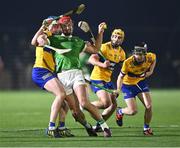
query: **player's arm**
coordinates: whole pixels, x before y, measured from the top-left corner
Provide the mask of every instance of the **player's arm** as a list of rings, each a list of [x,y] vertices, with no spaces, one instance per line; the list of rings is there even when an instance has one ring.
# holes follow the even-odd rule
[[[153,59],[150,67],[146,73],[145,72],[145,77],[148,77],[152,75],[156,64],[156,55],[154,54],[152,54],[152,59]]]
[[[43,30],[44,26],[40,26],[42,27],[37,31],[32,40],[31,43],[33,46],[43,46],[49,44],[48,37],[47,36],[44,32],[43,33],[44,29]]]
[[[122,75],[121,71],[117,79],[117,88],[118,89],[114,90],[114,94],[117,96],[119,96],[121,89],[123,81],[124,75],[123,73]]]
[[[156,60],[154,60],[149,69],[150,70],[145,73],[145,77],[148,77],[152,75],[156,64]]]
[[[40,35],[44,34],[44,32],[43,32],[45,27],[46,26],[42,25],[39,30],[38,30],[34,36],[31,41],[31,45],[36,46],[38,46],[38,44],[37,40]]]
[[[95,43],[95,47],[99,50],[101,47],[103,40],[103,35],[105,27],[104,27],[106,24],[107,23],[103,22],[99,24],[98,28],[98,32]]]
[[[126,62],[123,62],[123,67],[122,65],[121,71],[118,76],[117,81],[117,90],[114,92],[117,94],[119,94],[122,86],[124,76],[128,73],[128,70]]]
[[[92,53],[93,54],[94,53],[98,53],[98,52],[101,47],[102,42],[103,38],[104,27],[105,23],[104,22],[100,24],[99,23],[98,30],[98,36],[97,34],[96,40],[94,44],[92,44],[89,42],[86,43],[86,47],[85,52]]]
[[[122,85],[123,79],[125,75],[124,73],[120,72],[120,73],[117,79],[117,91],[120,92]]]
[[[98,53],[98,49],[92,44],[90,42],[86,42],[86,46],[84,50],[83,51],[91,54],[95,54]]]
[[[46,38],[45,36],[48,36],[43,32],[47,30],[49,29],[47,29],[49,25],[50,25],[53,20],[52,18],[48,18],[48,19],[43,20],[42,25],[36,33],[31,41],[31,45],[36,46],[40,46],[38,42],[38,39],[41,35],[41,37]],[[44,44],[45,45],[48,43]],[[43,46],[42,44],[41,46]]]
[[[99,54],[92,54],[89,59],[88,61],[90,64],[98,66],[104,68],[108,68],[110,66],[110,62],[107,60],[103,61],[105,62],[100,62],[100,60],[98,59],[100,59],[98,55]]]

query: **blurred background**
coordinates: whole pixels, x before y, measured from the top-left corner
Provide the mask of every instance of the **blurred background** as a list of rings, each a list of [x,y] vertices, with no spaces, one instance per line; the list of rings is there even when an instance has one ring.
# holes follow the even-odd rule
[[[73,17],[75,24],[74,35],[77,35],[86,40],[89,40],[86,34],[81,31],[77,26],[78,21],[83,20],[89,22],[93,32],[97,35],[97,30],[98,24],[104,21],[107,23],[108,28],[105,32],[104,37],[104,42],[109,41],[111,33],[114,28],[122,28],[125,32],[125,40],[122,46],[128,55],[129,56],[133,48],[134,44],[144,41],[146,42],[150,51],[156,53],[157,57],[157,65],[154,73],[150,80],[151,87],[156,88],[180,88],[180,12],[180,0],[174,0],[169,1],[161,0],[151,0],[147,1],[143,0],[110,0],[112,1],[94,0],[87,1],[79,0],[62,0],[44,1],[40,0],[14,1],[6,0],[1,4],[0,13],[1,22],[0,25],[0,90],[7,90],[30,89],[37,88],[31,80],[31,71],[35,57],[35,48],[30,43],[33,36],[39,28],[43,20],[44,19],[51,15],[59,15],[77,6],[82,3],[86,4],[86,8],[82,15],[74,16]],[[115,81],[120,69],[118,66],[112,80]]]

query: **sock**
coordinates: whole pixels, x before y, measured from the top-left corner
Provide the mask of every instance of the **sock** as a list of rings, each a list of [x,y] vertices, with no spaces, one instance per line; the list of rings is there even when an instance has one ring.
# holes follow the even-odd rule
[[[121,107],[118,111],[119,114],[122,115],[123,115]]]
[[[59,124],[58,129],[65,129],[65,122],[59,121]]]
[[[102,119],[98,121],[98,123],[101,127],[103,130],[103,132],[105,128],[109,129],[109,128],[104,119]]]
[[[97,127],[101,126],[100,125],[97,121],[96,126]]]
[[[148,124],[144,124],[144,130],[145,130],[149,129],[149,125]]]
[[[91,128],[91,125],[87,122],[86,121],[85,127],[87,128]]]
[[[86,128],[91,128],[92,126],[85,120],[84,120],[80,123]]]
[[[56,126],[55,128],[55,123],[54,122],[50,122],[49,125],[49,130],[55,130]]]

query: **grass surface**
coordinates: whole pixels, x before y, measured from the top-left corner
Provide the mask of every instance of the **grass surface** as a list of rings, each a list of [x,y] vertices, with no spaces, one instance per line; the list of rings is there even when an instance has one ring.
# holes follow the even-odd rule
[[[87,134],[81,125],[75,122],[69,112],[66,121],[66,125],[71,129],[73,134],[76,136],[72,138],[65,138],[55,139],[46,137],[44,129],[48,126],[50,106],[53,100],[53,96],[50,94],[43,91],[22,91],[18,92],[12,91],[4,91],[0,92],[0,146],[3,147],[180,147],[180,90],[152,90],[153,106],[153,119],[151,125],[154,131],[154,136],[150,137],[144,137],[142,133],[143,121],[143,107],[139,100],[137,100],[138,104],[138,114],[135,116],[124,116],[124,127],[118,127],[115,122],[115,116],[113,115],[107,122],[111,128],[113,137],[109,138],[104,138],[101,132],[98,137],[88,137]],[[87,112],[84,112],[89,122],[94,125],[95,121],[91,118]],[[118,102],[121,106],[125,106],[121,95],[118,100]],[[91,98],[96,98],[95,94],[91,94]]]

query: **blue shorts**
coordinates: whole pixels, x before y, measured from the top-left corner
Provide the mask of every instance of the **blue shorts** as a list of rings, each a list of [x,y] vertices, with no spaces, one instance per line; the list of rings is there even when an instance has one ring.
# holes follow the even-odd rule
[[[115,88],[112,82],[107,82],[100,80],[91,80],[92,83],[98,84],[108,89],[115,89]],[[95,93],[100,90],[102,90],[102,89],[95,86],[91,85],[91,88],[94,93]]]
[[[124,99],[133,98],[134,98],[140,93],[145,92],[149,92],[149,88],[146,81],[144,80],[140,81],[137,85],[130,85],[122,84],[122,88],[121,88],[124,95]]]
[[[32,71],[32,79],[34,83],[42,89],[44,89],[44,85],[50,80],[56,77],[56,74],[55,74],[48,70],[44,68],[33,68]]]

